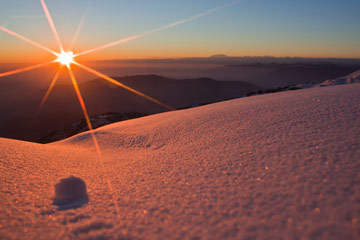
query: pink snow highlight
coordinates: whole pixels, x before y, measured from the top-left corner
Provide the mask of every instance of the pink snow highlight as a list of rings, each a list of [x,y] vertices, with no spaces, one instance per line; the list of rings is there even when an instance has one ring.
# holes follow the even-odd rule
[[[0,138],[0,200],[0,238],[5,239],[65,239],[69,238],[84,239],[94,238],[121,239],[332,239],[360,239],[360,145],[360,83],[324,88],[316,88],[250,97],[179,111],[165,113],[105,126],[94,131],[103,153],[104,164],[114,189],[113,193],[118,203],[120,215],[115,209],[96,152],[93,148],[91,133],[84,133],[58,143],[43,145]],[[90,202],[80,208],[61,211],[51,204],[53,189],[58,180],[71,175],[77,176],[85,181]]]

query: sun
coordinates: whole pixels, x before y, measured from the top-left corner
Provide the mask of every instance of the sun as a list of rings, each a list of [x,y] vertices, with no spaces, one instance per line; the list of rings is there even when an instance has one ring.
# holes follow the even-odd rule
[[[75,61],[74,58],[82,55],[91,53],[140,38],[186,23],[207,15],[220,9],[234,5],[243,0],[237,0],[209,10],[194,16],[145,32],[134,35],[126,38],[75,54],[71,51],[70,51],[84,22],[86,14],[83,17],[79,26],[67,51],[64,51],[63,45],[57,31],[49,11],[45,2],[45,0],[39,0],[42,6],[46,17],[59,47],[59,52],[54,51],[19,34],[0,25],[0,30],[7,33],[54,55],[56,59],[51,61],[30,66],[2,73],[0,71],[0,78],[11,75],[44,67],[57,62],[61,65],[54,77],[37,111],[36,115],[37,117],[48,98],[64,66],[66,66],[73,86],[81,107],[88,127],[94,143],[95,148],[97,152],[105,175],[107,176],[100,147],[95,135],[84,101],[74,74],[72,70],[71,64],[75,65],[113,84],[123,88],[169,110],[175,110],[175,109],[160,101],[132,88],[120,82],[119,81]],[[108,177],[108,188],[111,193],[112,198],[115,203],[116,212],[120,215],[117,199],[113,197],[111,182]]]
[[[77,36],[81,29],[85,19],[86,15],[85,13],[69,46],[65,52],[61,39],[59,36],[50,13],[44,0],[39,0],[43,8],[44,12],[59,48],[59,52],[56,52],[15,32],[0,25],[0,30],[9,34],[45,51],[46,51],[56,56],[55,60],[26,67],[2,73],[0,71],[0,78],[11,75],[40,68],[57,62],[61,65],[53,79],[39,107],[38,112],[41,110],[56,82],[64,66],[68,67],[68,72],[82,109],[90,131],[93,130],[80,90],[71,67],[72,64],[77,66],[88,72],[93,74],[113,84],[123,88],[169,110],[175,110],[175,109],[160,101],[149,96],[126,85],[89,67],[79,63],[74,60],[76,57],[98,51],[117,45],[121,44],[159,32],[185,23],[190,22],[219,10],[223,8],[232,6],[242,1],[243,0],[236,0],[214,8],[196,15],[168,24],[158,28],[131,36],[78,53],[74,54],[71,50],[73,45],[76,40]]]
[[[74,53],[71,51],[67,51],[69,52],[63,52],[59,54],[57,54],[58,57],[56,61],[63,65],[67,66],[68,67],[69,67],[71,63],[74,63]]]

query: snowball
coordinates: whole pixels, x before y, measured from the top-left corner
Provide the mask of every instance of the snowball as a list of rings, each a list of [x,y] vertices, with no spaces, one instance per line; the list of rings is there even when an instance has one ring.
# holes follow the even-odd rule
[[[65,178],[60,180],[60,182],[55,185],[55,193],[54,204],[57,205],[67,205],[75,203],[79,203],[82,202],[81,206],[84,202],[87,202],[88,198],[85,182],[80,178],[79,178],[72,176],[68,177],[70,178]]]

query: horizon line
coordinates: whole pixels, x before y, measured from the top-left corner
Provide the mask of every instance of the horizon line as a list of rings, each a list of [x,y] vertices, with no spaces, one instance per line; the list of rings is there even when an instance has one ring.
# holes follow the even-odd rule
[[[97,59],[81,60],[81,62],[100,62],[123,61],[133,61],[156,60],[174,60],[197,59],[220,59],[243,58],[262,58],[267,59],[265,58],[282,59],[306,59],[310,60],[312,59],[316,60],[320,59],[327,60],[360,60],[360,57],[315,57],[293,56],[273,56],[269,55],[251,56],[247,55],[241,56],[231,56],[224,54],[214,54],[216,55],[206,56],[172,57],[156,57],[134,58],[121,58]],[[31,63],[35,63],[38,61],[0,61],[0,64],[20,64]]]

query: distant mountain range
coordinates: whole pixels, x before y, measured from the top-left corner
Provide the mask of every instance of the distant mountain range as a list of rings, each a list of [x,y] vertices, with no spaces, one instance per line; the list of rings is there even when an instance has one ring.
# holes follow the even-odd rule
[[[217,59],[222,59],[230,57],[224,54],[215,54],[217,55],[213,55],[208,58]]]
[[[227,65],[216,70],[217,72],[221,73],[221,72],[235,75],[236,73],[239,77],[239,80],[252,83],[265,89],[277,87],[283,87],[285,86],[303,83],[313,83],[317,84],[329,79],[334,79],[346,75],[359,69],[360,65],[348,65],[325,63],[305,63],[289,64],[272,62],[274,63],[259,63],[237,64],[233,64]]]
[[[284,87],[280,87],[275,89],[259,90],[256,92],[254,91],[247,94],[249,96],[256,94],[262,94],[279,92],[284,91],[295,90],[312,87],[320,87],[345,84],[360,83],[360,70],[355,72],[344,77],[339,78],[332,80],[328,80],[320,84],[303,84],[292,86]],[[85,119],[83,119],[78,121],[63,128],[57,130],[40,139],[39,142],[43,143],[47,143],[61,140],[77,134],[88,130],[88,128]],[[104,114],[98,115],[90,117],[94,128],[97,128],[112,123],[144,116],[144,115],[136,113],[108,113]]]
[[[90,66],[111,76],[125,75],[129,73],[150,72],[158,73],[145,75],[133,74],[115,79],[168,105],[176,109],[181,109],[216,102],[248,95],[274,92],[313,86],[321,84],[333,84],[333,82],[354,81],[358,79],[350,76],[342,78],[359,69],[360,65],[356,65],[356,60],[342,59],[347,64],[316,61],[316,59],[306,59],[302,63],[301,59],[289,58],[300,63],[279,63],[288,58],[240,58],[224,56],[220,54],[207,58],[137,60],[133,64],[125,65],[133,60],[92,62]],[[0,111],[2,115],[0,119],[0,137],[5,137],[33,141],[37,141],[55,131],[63,129],[84,118],[73,88],[67,76],[61,76],[40,115],[34,120],[34,116],[56,69],[52,68],[45,71],[31,71],[26,73],[3,78],[0,82]],[[133,114],[141,116],[168,111],[160,106],[103,80],[84,77],[76,75],[83,96],[90,115],[96,117],[110,112],[122,115]],[[200,76],[209,76],[205,78]]]
[[[327,63],[325,59],[275,58],[245,58],[229,57],[222,55],[216,55],[209,58],[171,59],[135,60],[92,62],[88,64],[98,69],[103,68],[106,73],[114,76],[118,76],[122,74],[129,75],[137,75],[141,72],[147,72],[178,79],[207,77],[221,81],[240,81],[250,83],[265,89],[277,87],[282,87],[306,82],[311,83],[319,83],[328,79],[332,79],[344,76],[359,69],[360,67],[360,61],[352,60],[342,60],[331,59]]]
[[[93,61],[98,63],[101,62],[109,62],[116,63],[114,62],[129,63],[194,63],[192,64],[201,63],[229,64],[264,63],[262,64],[274,63],[288,64],[309,63],[315,64],[324,63],[339,64],[356,65],[360,65],[360,58],[316,58],[294,57],[284,57],[262,56],[230,56],[223,54],[216,54],[208,57],[195,57],[173,58],[160,58],[138,59],[121,59],[105,60]]]

